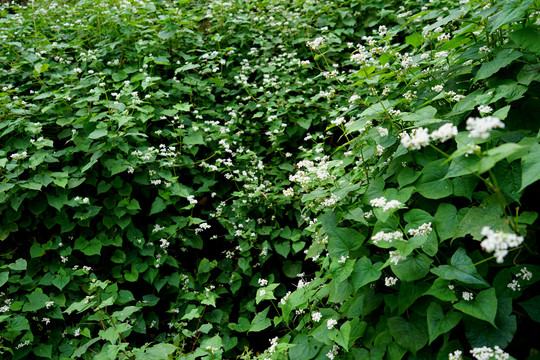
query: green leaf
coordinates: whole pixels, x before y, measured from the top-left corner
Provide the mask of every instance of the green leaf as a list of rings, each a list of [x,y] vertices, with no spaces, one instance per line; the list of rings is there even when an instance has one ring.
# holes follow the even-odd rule
[[[169,59],[165,56],[158,56],[154,57],[154,63],[162,65],[170,65],[170,63]]]
[[[115,249],[115,251],[112,256],[111,259],[112,262],[119,264],[123,264],[126,260],[126,253],[123,251],[119,249]]]
[[[205,144],[202,134],[198,133],[193,133],[193,134],[186,136],[183,139],[183,143],[187,145],[203,145]]]
[[[362,245],[365,240],[365,236],[354,229],[350,228],[335,227],[336,221],[335,214],[331,212],[328,212],[321,217],[321,223],[328,236],[328,251],[331,257],[339,257],[348,255],[349,251],[356,250]]]
[[[113,159],[108,159],[104,162],[104,166],[111,171],[111,175],[113,175],[124,172],[128,169],[130,165],[124,160],[123,159],[119,160]]]
[[[415,33],[406,37],[405,42],[406,40],[406,43],[411,45],[416,48],[423,44],[423,38],[421,34],[417,33]]]
[[[532,320],[536,321],[536,322],[540,323],[540,295],[538,295],[527,300],[519,303],[520,306],[525,310]]]
[[[426,282],[409,282],[405,281],[400,283],[400,287],[398,297],[398,311],[397,315],[400,315],[409,309],[412,304],[419,298],[424,295],[426,291],[430,286],[430,284]]]
[[[23,259],[18,259],[13,263],[9,264],[8,267],[13,270],[19,271],[26,270],[27,268],[27,261]]]
[[[217,266],[217,262],[218,261],[214,260],[210,262],[207,258],[203,258],[199,264],[198,269],[198,274],[202,274],[210,272],[211,270]]]
[[[521,159],[522,177],[521,183],[521,187],[519,191],[523,191],[526,187],[540,179],[540,144],[535,144],[530,148],[530,152]]]
[[[503,25],[522,20],[529,9],[534,2],[534,0],[505,0],[503,8],[499,13],[494,15],[489,19],[487,27],[489,30],[490,35],[503,26]]]
[[[522,53],[516,50],[512,49],[504,49],[496,54],[495,58],[491,61],[483,63],[481,67],[478,71],[473,81],[476,82],[487,78],[499,71],[501,68],[505,67],[523,55]]]
[[[296,337],[292,343],[292,344],[296,345],[289,350],[289,360],[309,360],[315,357],[320,351],[323,345],[323,344],[313,339],[311,341],[306,334],[301,334]]]
[[[9,271],[5,271],[0,273],[0,287],[1,287],[8,281],[9,277]]]
[[[85,255],[90,256],[95,255],[99,255],[101,252],[102,242],[97,239],[93,239],[88,242],[88,243],[85,249],[81,250]]]
[[[108,133],[107,129],[96,129],[88,135],[88,138],[93,139],[98,139],[107,135]]]
[[[86,353],[89,347],[93,345],[95,343],[101,340],[99,337],[95,337],[95,338],[90,340],[83,345],[77,348],[73,354],[72,356],[77,358],[80,357]]]
[[[30,248],[30,252],[31,258],[42,257],[45,252],[39,243],[34,243]]]
[[[458,303],[453,305],[456,309],[461,311],[464,313],[474,317],[488,322],[494,326],[496,326],[494,321],[497,313],[497,299],[496,292],[494,288],[490,288],[479,293],[474,300],[469,301],[463,300]]]
[[[426,291],[425,295],[431,295],[441,300],[454,302],[458,300],[453,290],[450,289],[449,286],[451,283],[450,281],[441,278],[437,278],[434,282],[430,289]]]
[[[70,276],[64,275],[56,275],[52,282],[52,284],[60,290],[61,290],[69,283],[71,279]]]
[[[466,336],[472,347],[479,347],[486,346],[493,347],[496,345],[502,348],[507,347],[512,341],[517,330],[517,325],[516,316],[512,314],[513,310],[512,303],[512,299],[507,297],[498,298],[498,304],[497,315],[495,321],[496,327],[487,325],[484,321],[473,318],[466,318],[465,321]]]
[[[537,28],[529,26],[529,27],[519,29],[511,32],[508,36],[509,38],[521,47],[528,50],[540,55],[540,42],[537,40],[540,39],[540,32]]]
[[[489,286],[489,285],[478,273],[471,260],[467,255],[465,249],[459,248],[454,254],[451,259],[451,265],[442,265],[431,270],[431,272],[443,279],[448,280],[456,280],[470,285]]]
[[[140,357],[148,360],[169,360],[171,355],[177,350],[176,346],[172,344],[163,343],[159,343],[145,350],[144,356]]]
[[[167,40],[175,35],[176,31],[177,30],[163,30],[158,33],[158,37],[164,40]]]
[[[36,356],[44,358],[48,358],[50,359],[52,355],[52,345],[40,344],[38,344],[37,347],[33,348],[33,352]]]
[[[428,333],[425,319],[414,315],[410,315],[410,322],[399,316],[390,318],[387,321],[390,332],[397,343],[410,351],[414,354],[428,343]]]
[[[531,82],[536,81],[540,81],[540,64],[525,64],[518,74],[517,77],[518,82],[525,85],[529,85]]]
[[[480,206],[470,208],[466,208],[461,212],[463,216],[457,227],[458,231],[454,235],[455,238],[463,237],[469,234],[476,240],[480,240],[484,237],[481,233],[484,226],[489,226],[493,229],[500,230],[507,230],[508,226],[505,219],[502,216],[504,212],[501,202],[496,193],[485,198]]]
[[[128,76],[126,72],[122,70],[121,70],[111,76],[114,82],[118,82],[123,80],[127,78]]]
[[[427,319],[429,338],[429,344],[431,344],[437,337],[450,331],[461,321],[462,317],[462,313],[453,312],[449,312],[445,315],[442,310],[441,306],[437,302],[432,302],[428,308],[427,313]]]
[[[149,215],[158,214],[156,213],[160,213],[169,205],[160,197],[156,197],[153,203],[152,204],[151,209]]]
[[[411,255],[404,260],[400,260],[397,265],[393,264],[391,266],[392,270],[397,277],[403,281],[413,281],[421,279],[425,277],[429,272],[430,268],[430,264],[425,257]]]
[[[27,312],[31,312],[36,311],[45,307],[45,303],[49,301],[50,301],[49,297],[42,292],[41,289],[37,289],[32,293],[28,295],[27,296],[28,300],[29,301],[24,304],[23,311]]]
[[[453,185],[451,179],[444,179],[442,180],[438,180],[426,183],[418,184],[416,188],[417,192],[426,198],[431,199],[439,199],[447,197],[453,193]]]
[[[50,66],[50,64],[48,63],[38,63],[34,65],[34,69],[38,75],[46,71]]]
[[[462,221],[463,215],[459,213],[454,205],[446,203],[441,203],[438,207],[434,217],[435,229],[441,241],[454,237],[458,229],[458,224]]]
[[[381,264],[377,263],[373,265],[370,259],[364,256],[355,263],[354,268],[351,276],[351,280],[355,290],[357,290],[367,284],[375,281],[380,278],[382,273],[378,270],[381,266]]]
[[[271,326],[271,320],[267,318],[268,310],[269,312],[270,307],[267,307],[266,309],[259,313],[255,316],[251,323],[251,325],[248,331],[251,332],[258,332],[263,330]]]

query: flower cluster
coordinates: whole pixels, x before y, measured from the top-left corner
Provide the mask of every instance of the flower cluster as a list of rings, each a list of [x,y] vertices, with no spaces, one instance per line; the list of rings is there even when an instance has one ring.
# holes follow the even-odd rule
[[[467,123],[466,129],[470,131],[469,137],[475,139],[473,138],[487,139],[490,135],[490,131],[496,128],[504,128],[505,124],[498,118],[489,116],[482,118],[468,118],[466,123]]]
[[[393,200],[387,201],[386,197],[379,197],[381,198],[377,198],[370,200],[370,205],[374,207],[378,207],[384,209],[382,210],[386,212],[395,209],[399,209],[402,205],[402,203],[397,200]]]
[[[446,123],[438,129],[434,131],[430,134],[426,128],[419,127],[412,130],[410,134],[406,132],[400,133],[400,139],[403,146],[408,149],[414,150],[418,150],[425,146],[429,145],[430,141],[431,140],[444,142],[454,137],[459,133],[457,127],[450,123]]]
[[[397,278],[393,277],[386,277],[385,280],[385,286],[390,287],[396,284],[398,280]]]
[[[504,258],[508,253],[508,249],[518,247],[524,240],[523,236],[518,236],[515,234],[509,233],[505,233],[501,231],[493,231],[490,227],[486,226],[482,230],[482,235],[486,237],[480,244],[483,249],[488,252],[493,252],[497,262],[501,264],[504,260]]]
[[[509,360],[509,354],[503,351],[500,347],[496,345],[493,349],[489,347],[485,346],[480,348],[475,348],[471,350],[471,353],[474,358],[478,360],[489,360],[494,358],[496,360]]]
[[[408,232],[411,236],[423,236],[428,235],[432,232],[431,223],[430,221],[429,223],[425,223],[420,226],[416,229],[409,229]]]
[[[378,242],[382,241],[391,242],[395,240],[399,241],[404,239],[403,238],[404,234],[402,232],[398,231],[393,232],[389,233],[385,233],[384,231],[379,231],[379,232],[374,235],[373,235],[371,239],[374,244],[378,244]]]

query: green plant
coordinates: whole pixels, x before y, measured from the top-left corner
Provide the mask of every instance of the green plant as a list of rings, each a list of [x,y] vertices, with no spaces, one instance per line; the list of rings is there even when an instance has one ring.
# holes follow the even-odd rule
[[[1,5],[2,25],[0,112],[0,237],[4,246],[0,256],[0,353],[9,358],[92,359],[415,359],[504,358],[506,352],[519,359],[538,356],[533,332],[521,330],[538,324],[537,203],[540,174],[538,109],[538,1],[485,1],[386,2],[278,0],[193,1],[83,0]]]

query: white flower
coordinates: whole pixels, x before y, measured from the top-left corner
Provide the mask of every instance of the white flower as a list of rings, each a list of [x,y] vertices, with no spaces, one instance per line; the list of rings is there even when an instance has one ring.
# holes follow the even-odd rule
[[[379,126],[377,127],[376,128],[376,129],[381,137],[384,137],[388,135],[388,130],[385,128],[383,128]]]
[[[450,139],[458,134],[458,130],[457,127],[450,123],[447,123],[436,130],[430,134],[431,139],[434,140],[439,140],[442,142],[444,142]]]
[[[379,156],[383,154],[385,148],[381,145],[379,143],[376,147],[376,154]]]
[[[269,353],[272,354],[275,352],[275,348],[277,347],[278,343],[278,337],[277,337],[270,339],[271,346],[270,347],[268,350]]]
[[[265,295],[266,293],[267,292],[263,289],[262,288],[259,292],[259,296],[261,297]]]
[[[471,118],[467,119],[467,124],[466,129],[470,131],[469,138],[476,138],[487,139],[490,135],[490,130],[497,128],[504,128],[505,124],[498,118],[489,116],[484,118]]]
[[[260,278],[258,280],[259,285],[262,286],[266,286],[268,284],[268,280]]]
[[[514,291],[518,291],[521,290],[521,287],[517,279],[513,279],[510,283],[507,284],[507,287]]]
[[[47,309],[48,309],[54,305],[54,301],[48,301],[44,303],[46,304],[45,305]]]
[[[328,319],[327,322],[327,327],[329,330],[333,329],[334,326],[338,324],[337,320],[333,319]]]
[[[390,256],[389,259],[392,264],[397,265],[400,260],[404,260],[405,258],[398,252],[400,251],[390,251],[389,254]]]
[[[472,293],[468,292],[464,292],[463,291],[462,296],[465,301],[469,301],[473,300],[474,296]]]
[[[494,110],[489,106],[485,105],[481,105],[477,107],[478,112],[481,114],[488,114],[492,112]]]
[[[489,226],[485,226],[482,230],[482,235],[487,237],[480,244],[483,249],[488,252],[493,252],[497,262],[501,264],[504,260],[504,258],[508,252],[508,249],[518,247],[524,240],[523,236],[518,236],[514,234],[505,233],[501,231],[495,231],[491,230]]]
[[[360,100],[360,96],[355,94],[351,96],[348,102],[350,103],[354,103],[359,100]]]
[[[385,197],[379,197],[381,198],[377,198],[370,200],[370,202],[371,206],[376,207],[381,207],[385,206],[386,202],[387,201]]]
[[[347,256],[343,256],[343,254],[340,259],[339,261],[338,259],[338,263],[345,263],[346,261],[349,257],[347,254]]]
[[[403,240],[403,233],[399,231],[397,231],[390,233],[386,233],[383,231],[379,231],[377,234],[373,235],[371,239],[374,244],[376,244],[381,241],[384,241],[391,242],[394,240]]]
[[[391,200],[389,201],[384,197],[374,199],[370,200],[370,204],[374,207],[378,207],[382,208],[385,212],[390,210],[399,208],[402,204],[402,203],[397,200]]]
[[[434,92],[440,93],[444,88],[444,86],[440,84],[438,85],[436,85],[431,88],[431,90],[436,91]]]
[[[414,150],[418,150],[425,146],[429,145],[430,138],[427,129],[421,127],[413,129],[410,135],[408,133],[404,132],[400,134],[401,142],[405,148]]]
[[[336,118],[337,119],[331,121],[331,123],[337,126],[338,126],[344,123],[345,122],[345,118],[343,117],[340,117]]]
[[[283,195],[286,196],[294,196],[294,189],[292,187],[288,187],[290,188],[283,190]]]
[[[78,328],[74,331],[74,336],[76,337],[80,336],[80,332],[81,330],[82,329]]]
[[[457,350],[453,353],[448,354],[448,360],[461,360],[463,359],[462,355],[462,351],[461,350]]]
[[[317,322],[319,322],[321,320],[322,316],[323,315],[319,312],[315,312],[311,314],[312,320],[312,321]]]
[[[490,360],[494,358],[496,360],[505,360],[509,359],[509,354],[503,351],[500,347],[496,345],[492,350],[490,347],[485,346],[480,348],[475,348],[471,350],[471,353],[474,358],[478,360]]]
[[[532,279],[533,274],[525,267],[523,267],[520,272],[521,273],[516,274],[516,277],[521,277],[525,280],[528,281]]]
[[[398,280],[397,278],[393,277],[386,277],[385,280],[385,286],[390,287],[396,284]]]
[[[432,230],[431,226],[431,222],[427,223],[425,223],[421,225],[418,229],[409,229],[408,232],[410,235],[415,236],[421,236],[428,235],[430,234]]]
[[[312,49],[315,50],[319,49],[326,41],[326,37],[322,36],[321,37],[317,37],[315,40],[306,42],[308,43],[305,44]]]

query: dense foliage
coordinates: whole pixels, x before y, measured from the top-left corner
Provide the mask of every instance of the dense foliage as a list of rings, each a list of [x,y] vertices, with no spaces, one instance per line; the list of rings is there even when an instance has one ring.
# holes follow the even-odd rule
[[[0,8],[0,329],[0,355],[6,359],[344,359],[508,359],[539,359],[540,298],[537,230],[540,165],[540,21],[538,0],[325,1],[313,0],[122,0],[38,1],[4,3]]]

